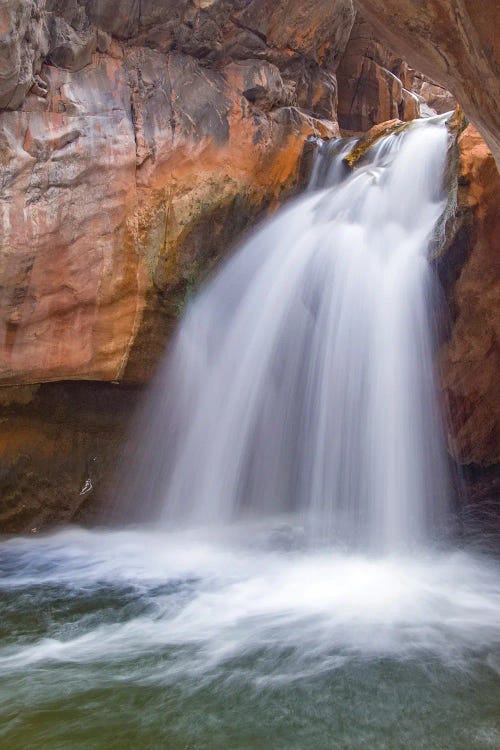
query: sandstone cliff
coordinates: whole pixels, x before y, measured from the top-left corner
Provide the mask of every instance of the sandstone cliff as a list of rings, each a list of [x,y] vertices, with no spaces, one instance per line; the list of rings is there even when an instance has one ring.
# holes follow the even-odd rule
[[[27,383],[66,379],[147,380],[185,291],[249,222],[295,183],[304,139],[310,135],[335,135],[336,93],[335,68],[347,42],[354,17],[350,0],[314,0],[308,3],[210,2],[70,2],[9,0],[4,6],[4,25],[10,25],[3,52],[4,70],[0,82],[0,99],[8,111],[0,113],[0,137],[3,174],[0,194],[3,228],[0,249],[2,266],[0,383]]]
[[[500,178],[492,154],[476,129],[470,125],[459,138],[459,168],[458,213],[459,227],[455,241],[441,261],[441,271],[447,292],[451,317],[450,335],[441,353],[441,363],[443,387],[451,422],[449,441],[450,451],[460,464],[490,466],[500,463],[500,217],[498,209],[500,202]]]
[[[481,2],[474,0],[370,0],[356,0],[356,4],[372,25],[378,37],[411,65],[453,93],[464,109],[465,113],[479,129],[492,150],[498,166],[500,164],[500,60],[498,36],[500,21],[500,6],[496,0]]]
[[[454,103],[444,85],[468,103],[466,87],[493,57],[477,14],[470,17],[480,25],[466,54],[475,57],[483,41],[482,66],[456,67],[466,86],[443,74],[436,61],[425,66],[412,51],[421,32],[423,49],[443,45],[445,55],[452,55],[442,38],[449,15],[433,30],[427,12],[445,3],[430,2],[422,12],[412,40],[392,44],[396,24],[409,24],[401,10],[378,35],[354,10],[351,0],[162,0],[5,0],[0,6],[0,203],[2,227],[0,253],[0,530],[28,530],[71,518],[82,502],[106,496],[106,481],[121,446],[139,391],[135,384],[147,382],[185,301],[243,231],[297,188],[303,144],[309,135],[331,136],[362,131],[391,118],[413,119],[423,101],[441,111]],[[499,281],[492,226],[495,199],[491,155],[470,132],[462,138],[462,186],[460,197],[467,243],[451,252],[453,275],[446,281],[455,321],[443,358],[444,386],[456,429],[456,442],[450,445],[458,461],[479,465],[495,463],[499,421],[495,376],[499,342],[494,310]],[[487,135],[493,106],[480,100],[468,109]],[[377,3],[365,2],[370,19]]]
[[[5,530],[28,529],[71,517],[81,501],[98,490],[113,463],[134,405],[135,391],[105,384],[110,381],[147,382],[187,297],[241,232],[295,188],[304,141],[310,135],[338,135],[336,71],[355,19],[351,0],[312,0],[287,2],[210,0],[147,0],[116,3],[112,0],[6,0],[0,8],[0,127],[2,233],[0,240],[0,377],[3,418],[0,422],[0,527]]]

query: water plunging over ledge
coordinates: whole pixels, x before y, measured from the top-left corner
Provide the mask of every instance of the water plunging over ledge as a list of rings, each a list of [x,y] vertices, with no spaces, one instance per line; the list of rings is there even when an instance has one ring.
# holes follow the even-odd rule
[[[380,139],[352,173],[342,160],[354,142],[323,143],[315,162],[309,191],[251,236],[189,308],[162,371],[138,440],[141,455],[126,473],[124,489],[131,506],[154,509],[165,526],[216,524],[295,513],[307,538],[368,548],[395,549],[421,544],[440,531],[446,516],[449,494],[446,456],[434,372],[434,318],[439,295],[427,251],[446,201],[443,179],[449,137],[444,117]]]
[[[129,746],[174,750],[486,750],[500,747],[500,565],[492,552],[441,543],[449,514],[449,484],[434,370],[434,314],[440,298],[427,257],[445,201],[443,182],[447,136],[442,118],[380,140],[352,174],[341,160],[350,144],[340,141],[321,146],[308,191],[253,234],[191,305],[132,437],[137,453],[124,464],[118,508],[123,523],[140,516],[150,526],[86,530],[75,528],[33,538],[7,540],[0,544],[0,748],[12,750],[121,750]]]

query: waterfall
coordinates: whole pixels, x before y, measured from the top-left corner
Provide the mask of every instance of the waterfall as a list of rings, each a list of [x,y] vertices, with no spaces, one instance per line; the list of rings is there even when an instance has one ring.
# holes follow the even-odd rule
[[[249,238],[189,307],[137,422],[121,471],[116,510],[130,526],[86,530],[75,526],[0,544],[0,684],[0,747],[74,748],[170,747],[381,750],[498,748],[500,567],[486,534],[480,545],[429,544],[446,524],[449,481],[434,370],[436,339],[434,322],[440,295],[427,257],[437,241],[446,201],[443,188],[448,132],[440,119],[383,138],[352,171],[343,161],[354,142],[340,140],[320,145],[308,189]]]
[[[160,373],[144,416],[137,456],[126,476],[128,503],[156,515],[167,526],[223,524],[247,518],[293,517],[307,538],[366,548],[399,549],[425,543],[445,521],[449,494],[449,479],[435,375],[435,315],[440,295],[428,255],[447,201],[444,186],[448,133],[444,117],[416,122],[400,133],[380,138],[352,170],[343,161],[354,141],[339,140],[319,146],[308,190],[253,234],[191,303]]]

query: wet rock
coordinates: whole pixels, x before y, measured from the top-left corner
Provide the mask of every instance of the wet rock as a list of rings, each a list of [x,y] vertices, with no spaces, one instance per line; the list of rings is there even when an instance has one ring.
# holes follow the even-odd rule
[[[451,453],[460,464],[487,466],[500,463],[500,322],[500,218],[498,212],[500,196],[500,180],[491,151],[475,128],[470,125],[459,138],[460,171],[458,199],[458,208],[462,216],[460,232],[440,263],[452,315],[450,336],[441,353],[441,365],[443,390],[451,422],[449,445]]]
[[[258,217],[275,208],[297,186],[302,151],[308,136],[337,136],[335,72],[355,18],[351,0],[314,0],[286,2],[240,1],[81,0],[5,1],[0,12],[0,207],[2,218],[0,241],[0,385],[2,419],[0,426],[0,530],[24,531],[70,520],[83,504],[100,503],[135,401],[127,384],[148,381],[187,299],[239,237]],[[44,383],[25,403],[27,384]]]
[[[498,3],[494,0],[479,3],[475,0],[428,0],[424,3],[413,0],[356,0],[356,4],[373,27],[378,37],[412,66],[451,92],[462,105],[467,116],[478,128],[489,145],[498,164],[500,160],[500,71],[499,48],[497,39],[499,19]]]
[[[351,151],[344,159],[345,163],[351,168],[355,166],[372,146],[383,137],[399,132],[408,126],[407,124],[397,118],[381,123],[372,127],[354,146]]]
[[[0,424],[0,533],[29,533],[70,521],[81,509],[105,506],[109,485],[114,479],[114,470],[119,452],[125,440],[127,428],[141,390],[131,387],[119,387],[105,383],[52,383],[43,385],[6,388],[0,388],[0,406],[2,413]]]
[[[338,113],[339,125],[346,134],[364,133],[375,125],[396,118],[410,120],[420,116],[419,102],[416,96],[404,87],[411,88],[412,81],[407,65],[380,43],[372,28],[359,13],[337,73],[339,92],[339,102]]]

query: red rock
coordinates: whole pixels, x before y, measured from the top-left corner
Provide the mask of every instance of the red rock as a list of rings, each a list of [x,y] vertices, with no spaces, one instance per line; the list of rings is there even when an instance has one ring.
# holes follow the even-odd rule
[[[130,0],[97,0],[91,3],[39,3],[34,0],[4,0],[0,14],[0,156],[2,175],[0,190],[0,385],[0,409],[0,530],[24,531],[70,520],[84,501],[102,499],[135,402],[135,391],[122,383],[148,381],[187,295],[256,218],[277,205],[296,185],[304,142],[308,135],[337,136],[335,71],[355,18],[351,0],[232,1]],[[120,387],[104,382],[71,381],[122,381]]]
[[[223,219],[235,232],[224,230],[225,247],[263,209],[279,199],[296,182],[303,143],[308,135],[337,134],[335,123],[322,123],[316,110],[335,118],[335,96],[322,84],[333,76],[332,50],[342,53],[354,18],[350,0],[288,4],[285,23],[282,5],[254,2],[228,21],[226,1],[218,0],[193,12],[194,35],[186,35],[185,17],[179,15],[182,3],[149,3],[138,18],[121,7],[116,17],[104,1],[95,5],[86,25],[75,19],[68,7],[63,16],[40,17],[37,24],[47,32],[48,60],[57,64],[43,64],[37,83],[18,110],[0,112],[0,134],[4,172],[0,200],[3,222],[0,250],[2,277],[0,301],[0,384],[76,379],[115,380],[146,380],[150,375],[187,287],[196,281],[220,252],[221,236],[201,230],[204,223]],[[173,39],[205,60],[203,65],[191,54],[167,49]],[[152,33],[159,41],[158,21],[167,51],[149,48]],[[250,10],[253,16],[252,30],[242,39],[240,32]],[[111,41],[107,32],[129,39],[123,46]],[[21,33],[14,40],[21,53],[28,43]],[[31,53],[33,72],[40,67]]]
[[[500,216],[498,210],[500,199],[500,179],[492,154],[483,139],[473,126],[469,126],[460,137],[460,178],[459,207],[472,213],[470,231],[466,245],[466,257],[459,266],[456,280],[448,291],[454,317],[450,337],[441,354],[442,382],[452,426],[449,442],[451,451],[459,463],[486,466],[500,462]]]
[[[358,14],[346,49],[337,73],[339,92],[338,118],[340,127],[347,133],[364,133],[374,125],[399,117],[399,109],[403,96],[402,81],[388,69],[391,55],[377,40],[370,25]]]
[[[412,66],[451,92],[461,104],[466,114],[481,132],[493,153],[498,165],[500,161],[500,70],[498,32],[500,21],[500,7],[496,0],[427,0],[423,2],[415,0],[356,0],[356,4],[373,27],[378,37]]]
[[[428,106],[432,110],[437,114],[442,114],[454,110],[457,104],[455,97],[449,91],[435,83],[426,79],[422,74],[418,73],[414,79],[412,89]]]

